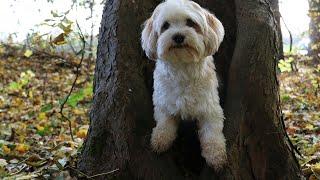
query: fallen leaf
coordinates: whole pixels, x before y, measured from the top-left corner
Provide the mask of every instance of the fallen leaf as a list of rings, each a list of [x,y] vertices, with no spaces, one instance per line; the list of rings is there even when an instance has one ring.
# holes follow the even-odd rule
[[[42,126],[41,125],[37,125],[36,127],[38,131],[44,131],[45,128]]]
[[[18,153],[22,154],[26,152],[30,149],[29,148],[27,145],[23,144],[18,144],[15,149],[15,151],[20,152]]]
[[[85,129],[80,129],[76,134],[78,138],[86,138],[87,134],[87,130]]]
[[[312,130],[314,129],[314,126],[311,124],[307,124],[305,127],[305,129]]]
[[[45,112],[41,112],[40,114],[39,112],[38,118],[39,120],[43,120],[47,119],[46,113]]]
[[[2,168],[6,166],[8,164],[6,160],[4,159],[0,159],[0,167],[2,167]]]
[[[10,147],[9,149],[7,145],[3,145],[2,147],[3,151],[5,154],[9,154],[11,151]]]

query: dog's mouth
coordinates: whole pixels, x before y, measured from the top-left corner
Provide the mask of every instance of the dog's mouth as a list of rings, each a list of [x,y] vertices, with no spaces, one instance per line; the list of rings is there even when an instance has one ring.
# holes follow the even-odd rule
[[[172,44],[167,50],[166,48],[166,52],[171,52],[169,53],[175,57],[175,58],[179,58],[184,57],[184,59],[187,58],[194,58],[199,56],[197,49],[191,45],[190,45],[186,43],[184,44]]]
[[[179,49],[186,48],[189,46],[187,45],[182,45],[178,44],[180,45],[174,45],[170,48],[175,48]]]
[[[194,48],[186,44],[177,44],[179,45],[174,45],[169,48],[169,50],[180,49],[189,49],[194,50]]]

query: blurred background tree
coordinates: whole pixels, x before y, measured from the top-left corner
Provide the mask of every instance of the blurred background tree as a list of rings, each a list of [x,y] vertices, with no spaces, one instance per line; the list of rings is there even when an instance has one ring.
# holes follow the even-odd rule
[[[310,22],[309,37],[310,35],[309,53],[314,59],[315,61],[320,62],[320,0],[308,0],[309,2],[309,10]]]

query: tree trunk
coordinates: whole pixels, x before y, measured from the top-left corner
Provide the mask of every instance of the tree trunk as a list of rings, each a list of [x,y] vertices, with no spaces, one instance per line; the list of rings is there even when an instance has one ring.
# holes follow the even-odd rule
[[[149,145],[151,131],[154,126],[152,100],[152,81],[153,62],[147,59],[140,47],[140,41],[141,25],[160,1],[142,0],[138,1],[108,0],[105,6],[100,31],[94,85],[94,98],[92,110],[90,114],[91,123],[88,136],[85,142],[78,164],[79,169],[87,174],[93,175],[110,171],[116,169],[120,169],[111,175],[118,179],[248,179],[300,179],[301,172],[286,138],[284,129],[281,124],[279,101],[278,83],[276,77],[276,65],[279,40],[277,33],[276,23],[270,3],[266,0],[202,0],[196,1],[202,6],[215,13],[225,27],[226,35],[219,52],[215,56],[215,62],[221,83],[220,88],[221,103],[226,116],[224,131],[226,137],[229,163],[223,172],[217,173],[206,164],[200,153],[200,147],[196,132],[195,123],[184,122],[179,126],[178,137],[173,146],[168,152],[158,155],[152,152]],[[99,176],[102,180],[107,177]]]
[[[272,8],[273,12],[275,18],[277,34],[278,38],[277,45],[278,49],[277,47],[278,54],[277,52],[278,58],[277,56],[278,60],[283,59],[284,59],[283,47],[282,34],[280,22],[281,18],[281,14],[279,8],[279,1],[277,0],[270,0],[271,10]]]
[[[309,54],[313,57],[314,61],[319,63],[320,61],[320,19],[320,1],[316,0],[309,0],[309,10],[310,22],[309,29],[310,37]]]

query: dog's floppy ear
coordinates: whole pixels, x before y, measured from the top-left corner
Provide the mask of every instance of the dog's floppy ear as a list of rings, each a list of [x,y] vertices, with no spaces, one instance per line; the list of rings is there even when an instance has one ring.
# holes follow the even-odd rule
[[[141,39],[142,47],[146,54],[148,58],[152,60],[156,60],[157,58],[156,46],[157,42],[158,36],[153,27],[153,15],[151,18],[147,19],[145,23],[144,24],[144,28],[142,32]]]
[[[205,42],[206,48],[206,53],[207,55],[211,55],[218,51],[218,49],[220,45],[223,40],[224,34],[224,28],[221,22],[212,14],[209,11],[205,10],[205,15],[208,27],[207,30],[207,37]]]

